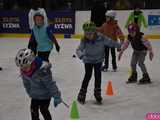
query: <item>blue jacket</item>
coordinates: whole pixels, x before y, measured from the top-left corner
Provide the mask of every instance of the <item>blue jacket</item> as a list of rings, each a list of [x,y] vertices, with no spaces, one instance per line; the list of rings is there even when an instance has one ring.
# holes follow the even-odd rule
[[[77,56],[81,59],[82,59],[84,63],[98,63],[103,62],[105,54],[105,46],[114,47],[120,48],[122,46],[119,43],[105,36],[104,36],[100,33],[95,33],[97,34],[95,39],[93,40],[87,40],[86,38],[82,38],[81,41],[80,45],[79,46],[76,51]]]
[[[22,73],[21,74],[23,81],[24,86],[26,90],[26,91],[31,98],[36,99],[50,99],[52,97],[60,97],[60,91],[59,91],[55,81],[53,79],[52,74],[50,68],[43,68],[42,65],[42,61],[41,59],[37,57],[34,62],[35,62],[36,68],[31,76],[28,76]]]

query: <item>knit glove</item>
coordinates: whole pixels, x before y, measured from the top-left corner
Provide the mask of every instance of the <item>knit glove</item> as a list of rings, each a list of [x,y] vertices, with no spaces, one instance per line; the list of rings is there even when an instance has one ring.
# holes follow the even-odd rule
[[[53,100],[54,106],[55,107],[57,107],[62,101],[61,97],[56,96],[55,98],[54,96],[54,102]]]

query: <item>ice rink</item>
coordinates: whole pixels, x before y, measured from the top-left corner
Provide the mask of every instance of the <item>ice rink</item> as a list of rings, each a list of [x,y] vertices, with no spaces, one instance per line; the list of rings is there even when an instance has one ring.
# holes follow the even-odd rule
[[[154,49],[155,55],[153,62],[149,61],[149,56],[146,57],[146,65],[152,81],[154,82],[148,85],[126,84],[125,82],[129,75],[129,67],[132,50],[131,47],[127,49],[120,62],[118,62],[118,72],[113,72],[109,71],[102,74],[102,85],[103,105],[98,105],[94,104],[95,100],[93,95],[94,77],[90,82],[86,100],[87,100],[86,104],[82,105],[78,104],[78,108],[80,116],[80,120],[145,120],[145,117],[148,112],[160,112],[160,61],[160,41],[153,41],[152,44]],[[25,91],[22,82],[18,69],[15,64],[14,59],[18,49],[26,47],[28,42],[26,38],[9,39],[1,38],[0,41],[0,65],[3,69],[3,71],[0,71],[0,120],[30,120],[30,100]],[[78,40],[68,39],[59,40],[61,48],[60,54],[53,50],[50,56],[50,60],[53,65],[52,69],[53,75],[62,93],[64,101],[70,105],[77,97],[78,92],[84,75],[84,70],[83,63],[77,58],[72,57],[79,42]],[[51,105],[50,110],[54,120],[69,120],[70,109],[66,108],[62,103],[55,109],[53,106],[53,101],[51,101]],[[106,85],[109,80],[113,81],[112,82],[114,95],[110,96],[105,95],[105,89]],[[139,67],[138,69],[139,72],[138,77],[141,78],[141,73]],[[111,65],[110,63],[110,68],[112,68]]]

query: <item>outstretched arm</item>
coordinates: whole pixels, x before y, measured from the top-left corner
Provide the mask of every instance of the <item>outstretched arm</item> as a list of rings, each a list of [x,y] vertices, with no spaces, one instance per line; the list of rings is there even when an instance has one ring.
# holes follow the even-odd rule
[[[143,13],[141,13],[142,21],[145,28],[147,28],[147,23],[145,17]]]
[[[120,42],[122,45],[125,39],[125,37],[120,27],[117,25],[116,28],[116,34],[120,40]]]
[[[52,39],[52,41],[55,45],[57,52],[61,51],[60,50],[60,47],[54,35],[53,34],[53,33],[50,27],[47,27],[47,33],[50,39],[51,41]]]
[[[81,59],[84,57],[84,50],[85,44],[83,38],[80,43],[80,44],[76,50],[76,53],[80,60]]]
[[[121,48],[121,44],[116,41],[113,40],[105,35],[104,37],[102,34],[102,36],[104,40],[104,45],[107,46],[111,47],[115,47],[119,49]]]
[[[31,36],[28,44],[28,48],[32,50],[36,56],[37,50],[37,43],[35,39],[35,37],[33,31],[31,31]]]
[[[119,62],[121,58],[124,51],[128,48],[129,44],[129,41],[127,40],[122,44],[121,51],[119,53],[118,58]]]
[[[125,27],[126,29],[131,22],[133,18],[133,13],[132,11],[129,15],[125,25]]]
[[[150,60],[152,60],[154,56],[153,50],[151,44],[147,39],[143,37],[142,39],[143,43],[147,48],[149,52],[149,56]]]
[[[104,26],[103,25],[101,26],[96,28],[96,31],[102,33],[104,33]]]

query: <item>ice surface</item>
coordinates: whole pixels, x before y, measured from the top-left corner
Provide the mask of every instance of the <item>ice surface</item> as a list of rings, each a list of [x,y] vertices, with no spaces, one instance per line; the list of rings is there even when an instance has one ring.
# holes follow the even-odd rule
[[[103,73],[102,81],[102,85],[103,105],[99,106],[93,103],[95,102],[93,94],[94,78],[91,80],[88,88],[87,99],[87,103],[83,106],[79,104],[78,105],[79,112],[80,116],[80,120],[144,120],[146,113],[151,112],[160,112],[160,70],[159,72],[160,64],[160,42],[155,40],[152,44],[155,52],[155,56],[152,62],[146,56],[146,62],[145,62],[153,82],[153,84],[147,85],[140,85],[134,84],[130,85],[124,84],[130,74],[128,74],[131,55],[132,50],[130,48],[126,51],[121,60],[118,64],[118,72],[109,72]],[[0,65],[3,69],[3,71],[0,71],[0,120],[30,120],[30,100],[26,94],[23,87],[21,78],[19,76],[19,72],[14,62],[14,58],[16,53],[18,49],[23,48],[27,46],[27,38],[20,38],[14,39],[12,38],[8,39],[0,38]],[[50,56],[50,60],[53,65],[52,69],[54,77],[58,85],[61,90],[64,101],[70,105],[76,99],[82,80],[84,76],[84,70],[83,63],[77,58],[72,57],[79,42],[78,40],[68,39],[59,40],[61,48],[59,55],[54,49]],[[66,108],[63,104],[59,105],[56,109],[53,107],[53,103],[52,101],[50,109],[54,120],[69,120],[70,109]],[[114,96],[110,97],[105,95],[105,87],[109,79],[112,81]],[[138,69],[139,73],[138,76],[140,79],[141,75],[139,67]]]

